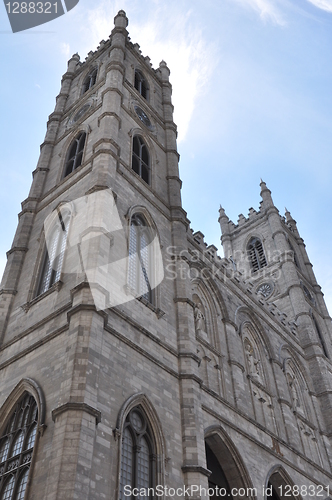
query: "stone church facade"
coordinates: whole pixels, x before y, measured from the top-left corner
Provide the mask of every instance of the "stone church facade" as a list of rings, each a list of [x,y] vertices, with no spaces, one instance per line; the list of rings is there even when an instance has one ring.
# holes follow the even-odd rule
[[[221,497],[250,499],[329,498],[332,485],[332,367],[331,320],[294,219],[288,211],[281,217],[265,183],[261,181],[261,204],[258,213],[253,208],[234,225],[221,207],[219,217],[225,258],[218,257],[214,246],[205,244],[202,232],[193,232],[181,203],[181,188],[168,66],[162,61],[156,71],[128,36],[126,14],[119,11],[111,36],[82,62],[76,53],[69,61],[53,113],[49,117],[46,134],[28,198],[22,204],[18,226],[0,288],[0,499],[59,500],[75,499],[180,498],[204,499]],[[118,215],[123,246],[126,250],[124,300],[115,303],[105,269],[120,269],[116,258],[118,233],[108,226],[109,209]],[[163,280],[157,278],[154,266],[158,250],[162,258]]]

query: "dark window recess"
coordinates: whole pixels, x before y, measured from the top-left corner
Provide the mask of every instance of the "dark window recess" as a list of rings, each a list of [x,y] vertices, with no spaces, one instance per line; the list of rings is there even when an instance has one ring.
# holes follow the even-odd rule
[[[120,500],[125,500],[129,497],[124,494],[126,493],[125,486],[131,486],[131,489],[136,488],[153,488],[155,481],[155,447],[151,431],[143,410],[139,406],[132,409],[126,418],[122,435],[120,493]],[[152,498],[151,494],[145,498]]]
[[[147,83],[144,77],[140,71],[136,70],[135,73],[135,83],[134,85],[137,91],[147,100],[148,100],[149,96],[149,91]]]
[[[219,489],[220,491],[222,488],[222,493],[227,493],[223,496],[229,500],[233,499],[230,487],[223,470],[218,460],[208,445],[206,443],[206,454],[207,468],[211,471],[211,475],[209,477],[209,488],[214,490],[216,493],[208,497],[212,500],[217,500],[221,498]]]
[[[37,430],[38,424],[38,409],[34,397],[26,392],[16,405],[5,428],[4,432],[0,440],[0,498],[3,500],[23,500],[24,498]]]
[[[149,153],[146,145],[141,137],[135,136],[133,140],[132,169],[148,184],[150,184],[150,162]]]
[[[327,358],[329,358],[325,342],[319,326],[315,316],[312,315],[312,317],[315,327],[316,331],[322,347],[324,354]]]
[[[74,140],[71,145],[68,152],[66,161],[65,166],[65,171],[64,178],[68,175],[81,165],[82,161],[86,137],[86,132],[81,132]]]
[[[97,76],[97,68],[94,68],[86,77],[83,83],[83,88],[82,92],[83,94],[86,92],[95,85]]]
[[[247,247],[247,251],[250,263],[253,271],[256,271],[268,265],[265,256],[263,248],[261,241],[257,238],[252,238],[249,243]]]

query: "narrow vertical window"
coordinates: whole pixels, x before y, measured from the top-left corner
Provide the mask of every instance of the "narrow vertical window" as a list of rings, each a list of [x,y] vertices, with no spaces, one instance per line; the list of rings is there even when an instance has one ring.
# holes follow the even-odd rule
[[[150,158],[148,149],[143,139],[139,136],[134,136],[133,141],[132,165],[132,169],[148,184],[150,184]]]
[[[25,495],[26,488],[36,435],[38,423],[38,413],[37,404],[33,396],[26,392],[19,401],[13,411],[0,439],[0,496],[1,500],[23,500]]]
[[[321,345],[325,356],[328,358],[329,358],[325,342],[319,326],[317,321],[314,315],[312,315],[312,318],[316,331]]]
[[[97,68],[93,68],[86,77],[83,83],[82,94],[83,94],[86,92],[95,85],[96,81],[97,73]]]
[[[147,100],[148,100],[149,96],[149,90],[147,82],[142,73],[138,70],[136,70],[135,73],[135,81],[134,85],[136,90]]]
[[[151,276],[152,268],[151,263],[152,259],[150,242],[151,244],[151,234],[144,218],[140,214],[135,214],[131,220],[129,240],[129,258],[128,281],[129,286],[134,292],[136,294],[143,297],[151,303],[153,303],[153,296],[149,276]]]
[[[261,241],[257,238],[252,238],[249,243],[247,247],[247,251],[249,260],[253,271],[256,271],[268,265],[265,256],[263,248]]]
[[[297,268],[298,267],[300,269],[299,261],[296,253],[292,245],[288,239],[288,241],[289,247],[292,252],[293,252],[293,256],[294,262]]]
[[[67,154],[65,165],[65,171],[64,178],[68,175],[81,165],[82,161],[84,148],[86,139],[86,132],[81,132],[74,140],[71,144]]]
[[[122,437],[121,460],[120,495],[120,500],[124,500],[129,497],[125,495],[126,491],[125,487],[127,486],[127,490],[135,488],[143,489],[153,488],[154,476],[154,442],[150,428],[142,409],[138,406],[131,410],[125,421]],[[153,498],[150,495],[138,498]]]
[[[70,217],[70,213],[63,217],[60,211],[57,211],[57,217],[53,226],[46,237],[46,245],[40,278],[36,296],[38,296],[47,291],[55,283],[60,280],[62,266],[63,264],[67,240]]]

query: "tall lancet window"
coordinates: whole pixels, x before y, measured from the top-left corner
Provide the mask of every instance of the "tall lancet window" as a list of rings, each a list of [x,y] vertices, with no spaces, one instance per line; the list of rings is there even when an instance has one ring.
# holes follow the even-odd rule
[[[86,132],[80,132],[73,141],[70,146],[67,155],[65,165],[65,169],[64,178],[76,169],[82,164],[83,154],[86,138]]]
[[[260,240],[258,238],[254,237],[249,242],[247,247],[247,251],[251,267],[253,271],[256,271],[268,265],[265,256],[262,244]]]
[[[134,136],[133,141],[132,165],[132,169],[148,184],[150,184],[150,157],[148,149],[143,139],[139,136]]]
[[[51,227],[47,230],[46,239],[46,245],[40,277],[39,283],[36,296],[38,296],[47,291],[55,283],[60,280],[61,273],[67,241],[70,218],[70,213],[62,214],[60,210],[57,210]]]
[[[150,243],[151,243],[151,231],[146,222],[145,218],[139,214],[134,214],[131,220],[129,243],[129,258],[128,281],[129,287],[134,291],[135,295],[141,296],[151,303],[153,303],[153,293],[151,287],[150,278],[152,270],[152,251]]]
[[[134,85],[137,91],[147,100],[149,99],[149,90],[147,82],[142,73],[138,70],[136,70],[135,73],[135,80]]]
[[[127,492],[134,488],[143,489],[153,488],[155,477],[155,448],[151,431],[143,410],[139,406],[132,409],[129,413],[126,419],[122,435],[120,491],[120,500],[125,500],[130,497]],[[150,496],[143,496],[136,497],[142,500],[154,497]]]
[[[13,411],[0,439],[0,496],[1,500],[22,500],[24,499],[37,430],[38,422],[38,413],[37,404],[33,396],[26,392],[16,405]]]
[[[97,76],[97,68],[93,68],[86,77],[83,83],[83,87],[82,92],[84,94],[86,92],[95,85]]]

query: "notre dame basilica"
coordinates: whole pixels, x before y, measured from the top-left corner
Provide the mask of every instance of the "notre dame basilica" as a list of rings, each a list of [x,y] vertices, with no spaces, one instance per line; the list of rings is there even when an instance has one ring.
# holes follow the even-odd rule
[[[280,216],[267,185],[261,180],[261,204],[258,212],[252,208],[234,224],[220,207],[219,218],[224,258],[218,257],[216,246],[205,244],[202,232],[193,232],[181,202],[181,183],[168,67],[163,60],[156,70],[128,35],[126,13],[121,11],[115,16],[112,35],[81,63],[78,53],[70,58],[53,113],[49,116],[46,135],[28,197],[24,201],[0,289],[0,500],[42,500],[209,499],[329,499],[332,493],[332,368],[331,320],[295,220],[288,211]]]

